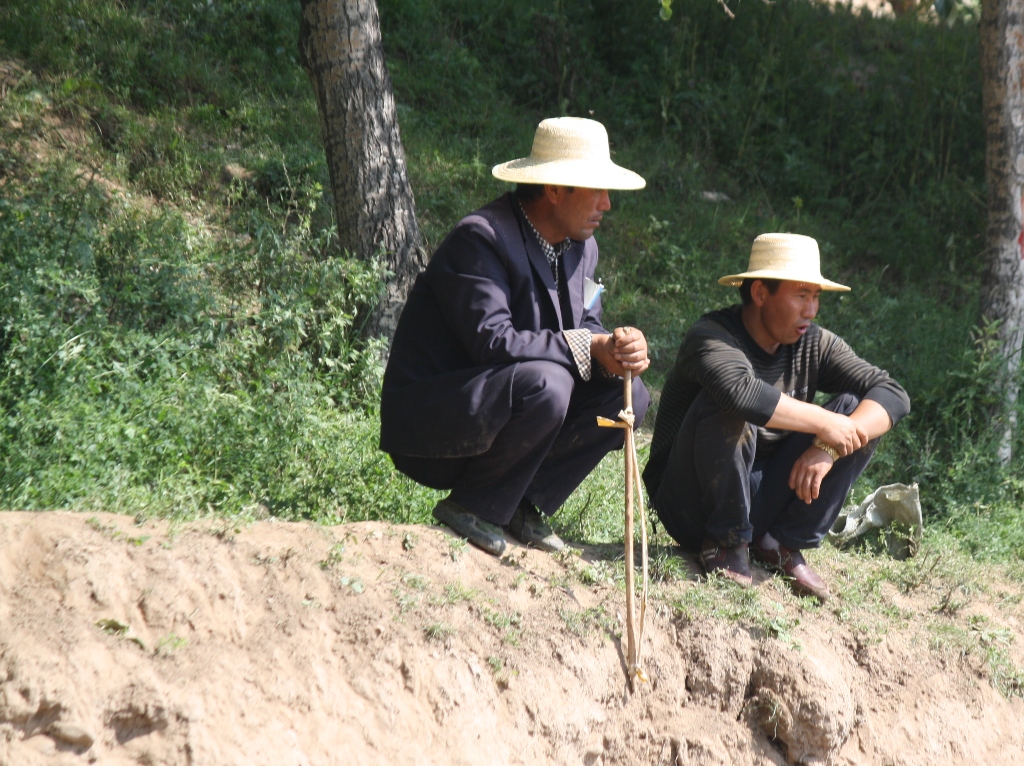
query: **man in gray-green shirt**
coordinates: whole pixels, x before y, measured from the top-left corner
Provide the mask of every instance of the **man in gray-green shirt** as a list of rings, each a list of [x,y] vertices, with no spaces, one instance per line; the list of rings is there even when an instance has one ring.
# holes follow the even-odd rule
[[[909,396],[886,372],[860,359],[842,339],[814,323],[821,291],[850,289],[821,277],[817,241],[798,234],[764,234],[754,240],[748,271],[719,279],[720,284],[740,287],[742,304],[706,314],[688,330],[662,393],[649,460],[643,475],[652,503],[668,532],[684,547],[698,550],[706,572],[717,572],[744,585],[752,584],[748,555],[788,576],[796,592],[823,600],[830,595],[827,586],[808,565],[799,551],[819,546],[837,516],[854,481],[865,468],[881,436],[910,411]],[[836,395],[822,407],[813,403],[817,392]]]

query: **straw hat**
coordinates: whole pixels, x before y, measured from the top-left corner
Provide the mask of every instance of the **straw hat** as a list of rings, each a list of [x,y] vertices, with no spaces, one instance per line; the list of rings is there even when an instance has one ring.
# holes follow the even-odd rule
[[[744,279],[773,279],[808,283],[818,285],[824,290],[849,291],[849,287],[827,280],[821,276],[819,248],[815,239],[803,235],[784,233],[770,233],[760,235],[753,241],[747,272],[723,277],[718,280],[719,284],[732,287],[740,286]]]
[[[537,127],[530,156],[497,165],[492,170],[493,175],[500,180],[520,183],[577,186],[586,188],[630,190],[643,188],[647,183],[641,176],[611,162],[607,132],[602,124],[593,120],[570,117],[544,119]]]

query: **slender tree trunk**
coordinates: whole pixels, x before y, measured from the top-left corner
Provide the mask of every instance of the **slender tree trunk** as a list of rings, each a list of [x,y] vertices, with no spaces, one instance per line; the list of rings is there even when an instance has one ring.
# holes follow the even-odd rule
[[[985,271],[982,287],[981,310],[986,319],[999,321],[1000,349],[1007,362],[1003,382],[1003,402],[1007,419],[998,457],[1006,464],[1012,456],[1012,438],[1016,423],[1016,402],[1018,394],[1021,350],[1024,339],[1024,0],[982,0],[982,14],[980,30],[984,117],[986,126],[986,175],[989,214],[985,246]]]
[[[408,292],[416,275],[425,267],[427,259],[416,220],[413,193],[408,181],[404,152],[400,138],[392,87],[384,58],[376,0],[301,0],[300,58],[316,91],[341,247],[360,258],[368,259],[381,252],[393,277],[388,281],[386,294],[371,315],[366,328],[367,335],[392,337]]]

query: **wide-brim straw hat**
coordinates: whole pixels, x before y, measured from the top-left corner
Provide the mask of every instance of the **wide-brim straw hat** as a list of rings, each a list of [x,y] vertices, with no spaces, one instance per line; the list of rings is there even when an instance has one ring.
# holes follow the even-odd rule
[[[719,284],[732,287],[739,287],[744,279],[772,279],[807,283],[820,286],[822,290],[849,291],[850,287],[822,278],[820,271],[820,257],[818,245],[815,239],[803,235],[784,233],[768,233],[757,236],[753,243],[747,272],[726,276],[719,279]]]
[[[633,190],[645,187],[646,181],[636,173],[617,165],[611,160],[607,131],[600,122],[582,118],[562,117],[543,120],[537,127],[530,156],[494,166],[491,173],[498,179],[515,183],[559,185],[598,189]]]

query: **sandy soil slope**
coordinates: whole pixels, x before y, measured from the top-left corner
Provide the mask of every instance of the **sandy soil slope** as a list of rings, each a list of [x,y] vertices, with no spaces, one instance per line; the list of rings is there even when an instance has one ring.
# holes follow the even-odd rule
[[[331,528],[267,521],[240,528],[215,521],[176,526],[109,515],[0,513],[0,765],[43,764],[533,764],[853,764],[1022,763],[1024,701],[1002,696],[992,685],[993,668],[974,653],[935,649],[935,594],[878,584],[893,612],[885,628],[865,628],[854,600],[841,597],[822,609],[795,598],[762,571],[750,596],[780,615],[777,629],[746,627],[713,606],[727,587],[696,583],[684,576],[656,585],[648,618],[644,665],[651,681],[636,696],[628,693],[620,643],[623,589],[615,580],[612,548],[587,548],[581,556],[554,557],[519,548],[501,562],[460,543],[440,529],[368,523]],[[994,583],[953,616],[961,626],[981,625],[1021,664],[1022,608],[1018,585]],[[851,560],[822,556],[815,561],[837,583]],[[682,609],[683,596],[706,593],[709,610]]]

